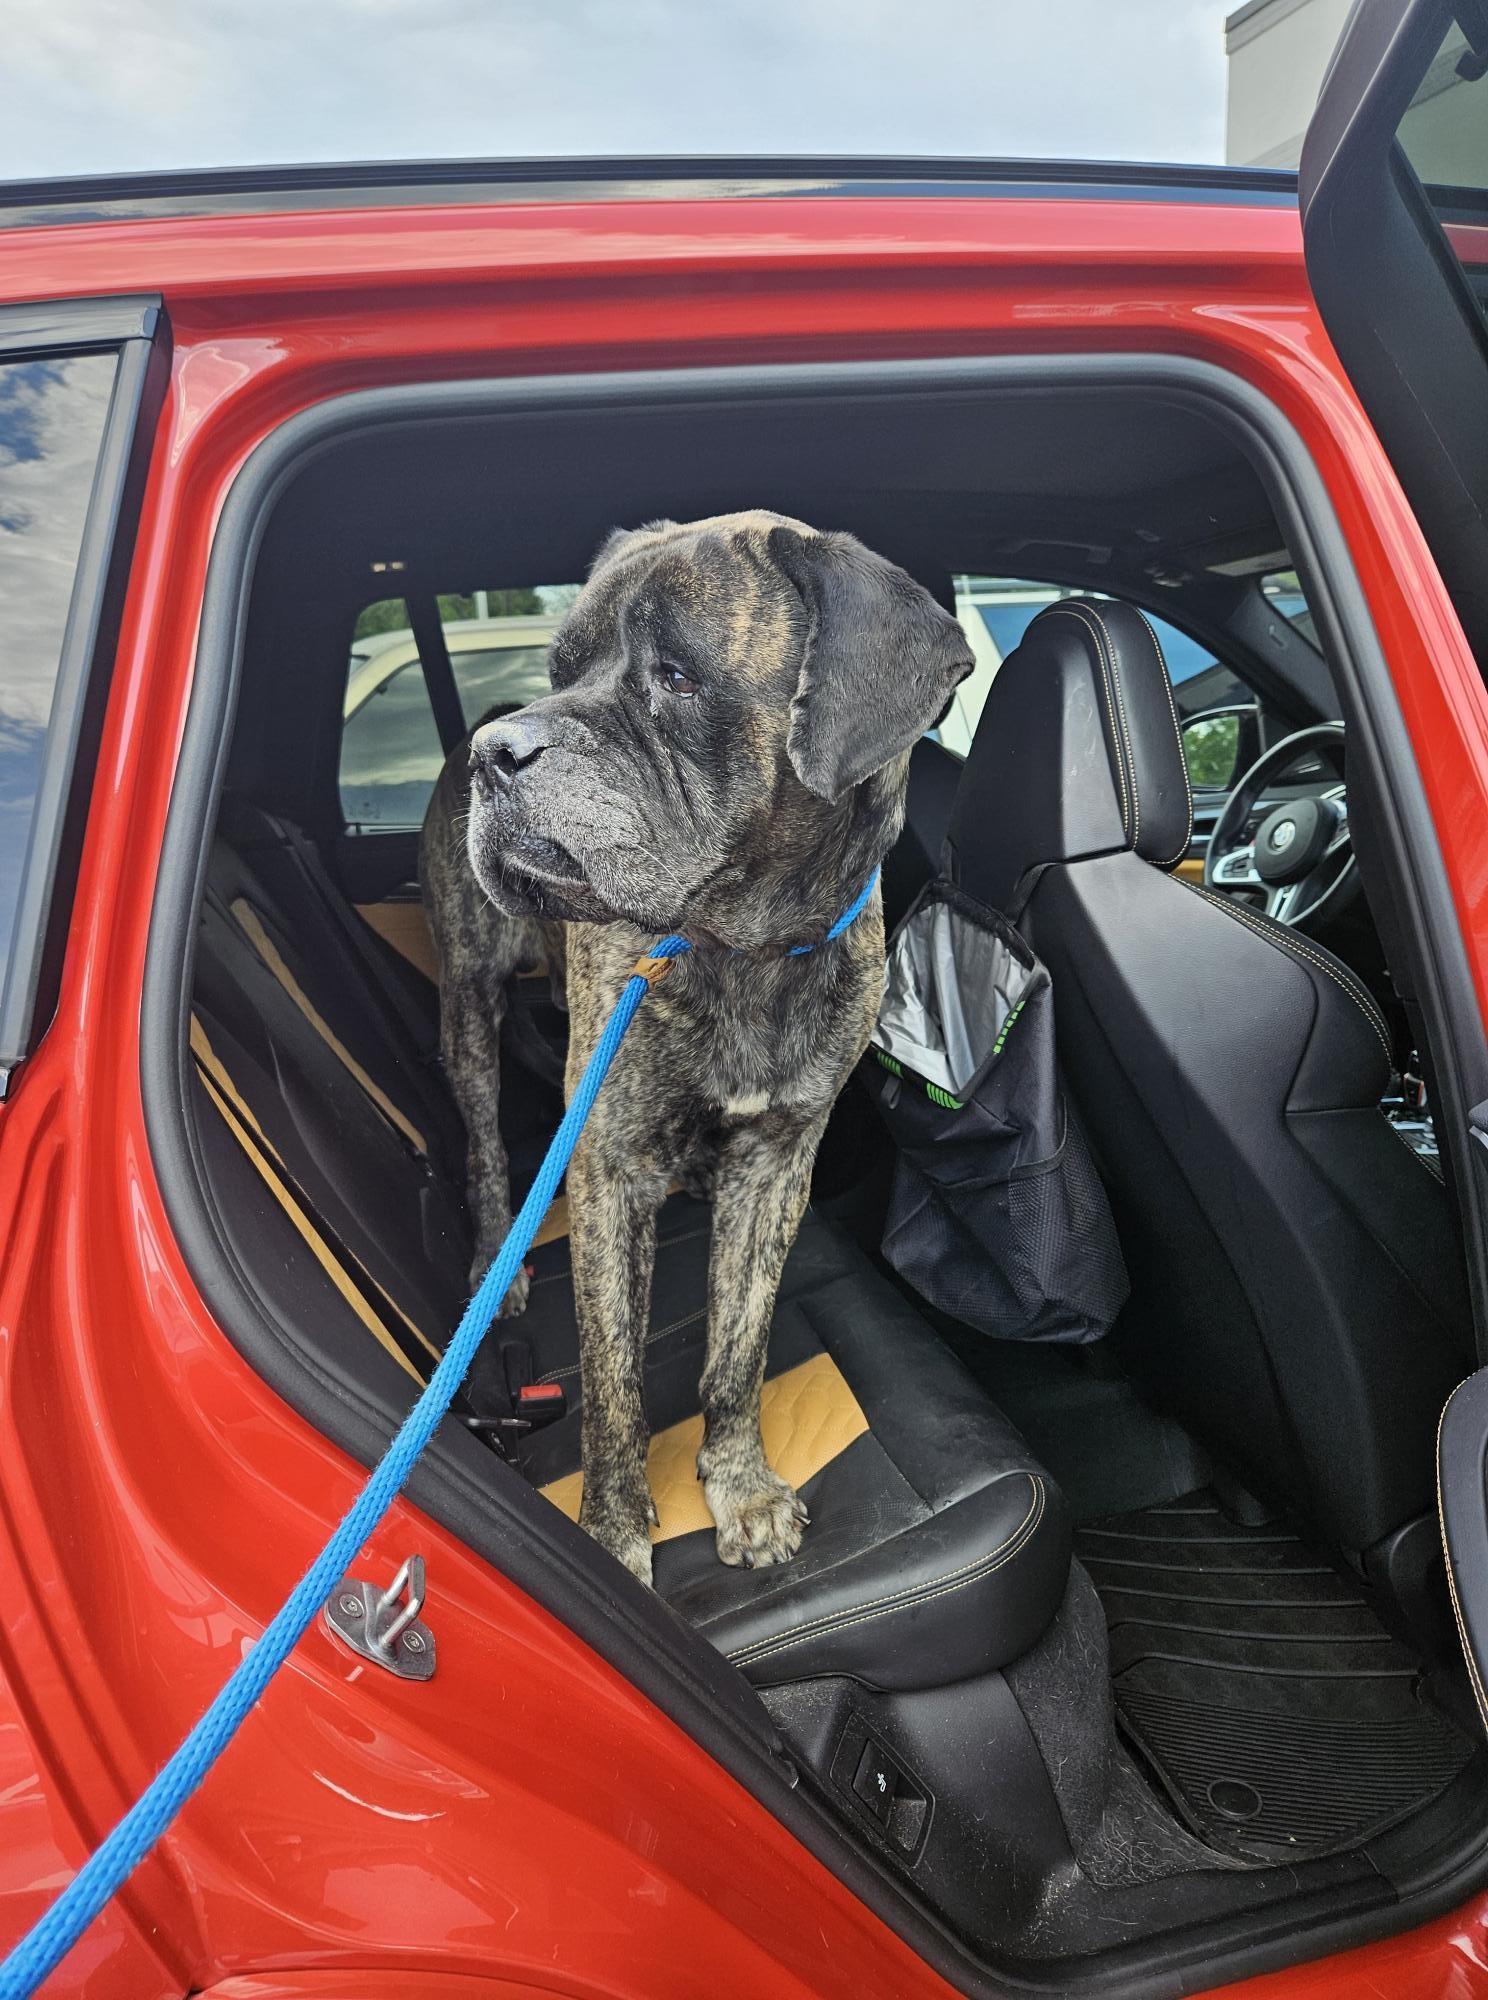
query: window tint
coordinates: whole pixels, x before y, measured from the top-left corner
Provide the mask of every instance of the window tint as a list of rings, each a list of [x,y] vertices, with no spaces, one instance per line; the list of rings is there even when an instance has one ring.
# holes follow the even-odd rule
[[[547,645],[542,645],[487,651],[452,651],[451,661],[467,725],[472,727],[493,707],[520,707],[549,691]]]
[[[1421,182],[1441,188],[1488,189],[1488,93],[1482,86],[1481,69],[1460,28],[1453,23],[1398,126],[1397,138]]]
[[[977,665],[957,693],[950,713],[934,734],[943,745],[965,756],[998,666],[1017,647],[1035,616],[1063,597],[1085,593],[1020,579],[961,577],[957,579],[957,615],[970,640]],[[1212,652],[1166,621],[1147,612],[1163,652],[1180,720],[1215,708],[1252,702],[1252,694],[1227,665],[1217,661]]]
[[[416,657],[392,668],[372,686],[344,721],[340,773],[340,796],[347,829],[358,832],[378,828],[420,826],[443,761],[443,753],[422,669]]]
[[[117,365],[111,353],[0,363],[0,987],[7,968],[76,567]]]
[[[1396,139],[1420,182],[1449,243],[1466,272],[1469,286],[1481,307],[1488,306],[1488,243],[1485,239],[1481,196],[1488,191],[1488,86],[1460,28],[1453,23],[1397,128]]]
[[[1314,619],[1295,570],[1272,572],[1263,577],[1261,587],[1268,604],[1288,620],[1313,647],[1320,648]]]
[[[975,600],[975,612],[989,633],[1002,658],[1006,658],[1020,643],[1028,625],[1054,598],[1030,602],[1022,601]]]
[[[420,827],[445,758],[405,598],[382,598],[364,608],[356,620],[348,668],[339,774],[342,813],[348,832],[405,831]],[[465,724],[471,728],[493,709],[521,707],[548,691],[547,652],[551,637],[577,587],[547,587],[441,595],[436,599]]]
[[[1235,780],[1241,740],[1240,717],[1232,713],[1196,718],[1182,729],[1182,744],[1191,785],[1198,790],[1229,790]]]

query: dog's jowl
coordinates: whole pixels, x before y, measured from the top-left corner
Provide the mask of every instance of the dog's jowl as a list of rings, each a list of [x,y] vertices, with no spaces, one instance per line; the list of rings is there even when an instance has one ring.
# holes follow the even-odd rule
[[[961,629],[909,576],[853,540],[763,511],[613,534],[551,648],[551,695],[482,727],[444,769],[424,833],[423,877],[440,954],[444,1058],[469,1131],[469,1196],[482,1269],[510,1224],[507,1172],[497,1132],[497,1048],[506,981],[522,963],[566,953],[571,1090],[636,960],[660,934],[680,930],[695,946],[654,990],[625,1041],[573,1157],[568,1182],[583,1388],[581,1524],[644,1580],[651,1570],[642,1369],[658,1209],[672,1180],[712,1193],[713,1217],[699,1471],[725,1563],[787,1561],[799,1545],[806,1510],[763,1457],[758,1417],[768,1332],[781,1271],[805,1206],[815,1149],[836,1096],[867,1041],[881,992],[884,935],[878,895],[836,941],[825,933],[854,902],[901,829],[908,752],[973,663]],[[525,1295],[515,1286],[503,1310],[520,1312]]]

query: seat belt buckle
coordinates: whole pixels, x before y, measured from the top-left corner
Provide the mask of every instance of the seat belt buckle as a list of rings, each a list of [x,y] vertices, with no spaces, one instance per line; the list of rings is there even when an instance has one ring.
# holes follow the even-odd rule
[[[515,1398],[515,1416],[518,1423],[530,1428],[542,1428],[559,1420],[567,1414],[567,1397],[563,1386],[556,1382],[536,1382],[523,1385],[517,1392]]]
[[[487,1440],[503,1458],[509,1458],[514,1447],[531,1432],[557,1422],[567,1414],[567,1395],[560,1383],[528,1383],[513,1391],[511,1414],[498,1416],[468,1415],[465,1420],[467,1429]]]

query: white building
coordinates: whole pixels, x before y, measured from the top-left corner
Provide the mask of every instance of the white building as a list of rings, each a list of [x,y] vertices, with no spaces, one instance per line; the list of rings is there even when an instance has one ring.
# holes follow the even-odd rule
[[[1226,159],[1230,164],[1295,168],[1324,71],[1350,9],[1351,0],[1248,0],[1226,19],[1227,87]]]
[[[1226,159],[1231,164],[1294,169],[1327,64],[1350,10],[1351,0],[1248,0],[1226,19],[1225,30],[1228,61]],[[1412,162],[1425,179],[1474,184],[1481,178],[1481,144],[1472,95],[1456,72],[1456,61],[1468,45],[1455,30],[1417,94],[1403,130]]]

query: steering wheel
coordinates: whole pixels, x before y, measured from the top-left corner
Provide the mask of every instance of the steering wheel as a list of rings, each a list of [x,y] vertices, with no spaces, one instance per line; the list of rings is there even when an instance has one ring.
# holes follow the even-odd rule
[[[1266,916],[1292,926],[1308,925],[1326,908],[1329,917],[1337,915],[1359,892],[1358,870],[1351,847],[1344,773],[1344,724],[1332,721],[1298,731],[1267,749],[1231,790],[1211,834],[1204,869],[1205,887],[1222,892],[1249,890],[1262,892]],[[1257,800],[1275,779],[1310,749],[1317,752],[1339,772],[1339,783],[1319,795],[1304,795],[1275,806],[1250,835],[1249,821]]]

